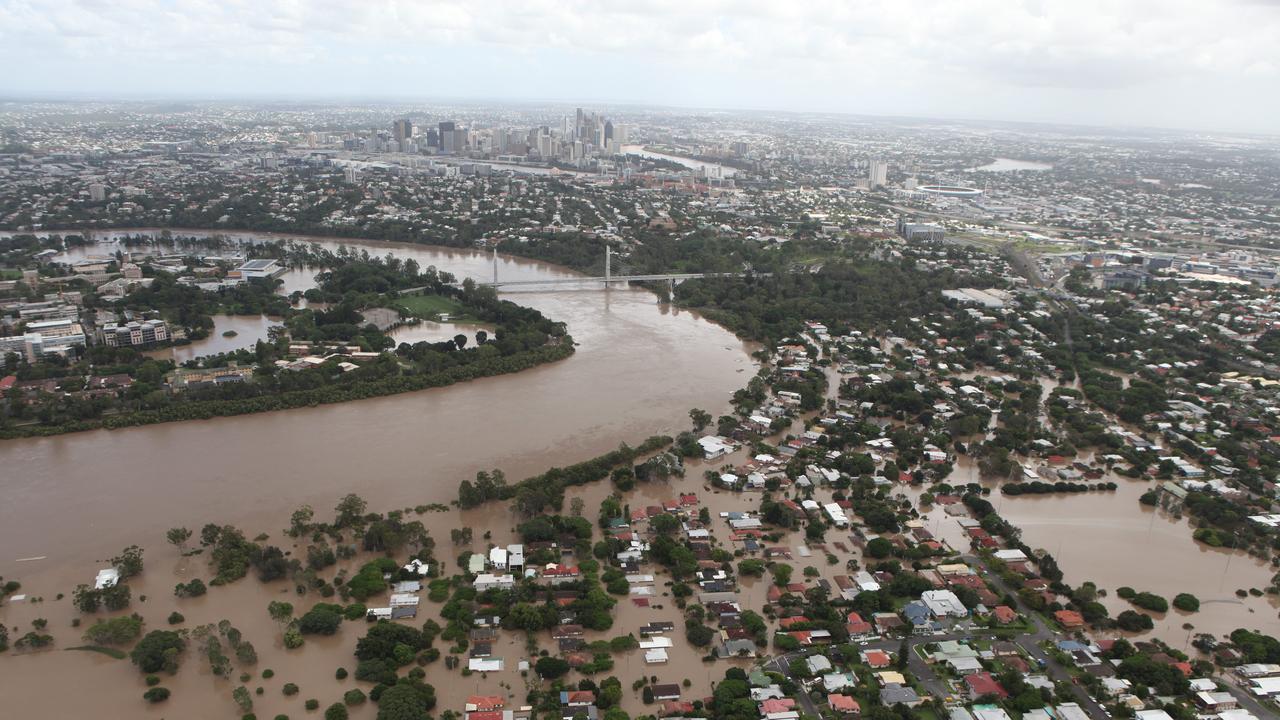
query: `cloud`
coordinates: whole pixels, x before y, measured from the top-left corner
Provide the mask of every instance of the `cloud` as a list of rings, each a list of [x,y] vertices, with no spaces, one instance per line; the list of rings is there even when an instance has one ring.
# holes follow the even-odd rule
[[[0,0],[0,61],[28,69],[0,79],[0,93],[34,89],[81,90],[89,82],[105,91],[136,90],[149,81],[157,92],[190,88],[190,77],[215,78],[221,91],[238,83],[246,94],[297,86],[300,79],[312,90],[323,90],[326,77],[345,81],[392,56],[400,60],[380,75],[362,76],[372,94],[418,86],[422,93],[491,88],[490,97],[563,87],[562,96],[582,95],[581,88],[626,100],[627,87],[656,87],[651,72],[674,87],[713,86],[740,105],[769,105],[758,89],[784,85],[788,96],[815,107],[835,107],[831,92],[857,94],[856,100],[911,97],[921,106],[931,96],[954,96],[959,89],[992,97],[1049,90],[1064,98],[1126,87],[1140,93],[1203,87],[1213,92],[1275,78],[1280,62],[1280,3],[1275,0],[959,0],[488,0],[480,3],[457,0]],[[64,67],[87,58],[104,66],[69,76]],[[534,67],[553,77],[522,77],[522,69]],[[132,77],[111,80],[105,69],[113,66]]]

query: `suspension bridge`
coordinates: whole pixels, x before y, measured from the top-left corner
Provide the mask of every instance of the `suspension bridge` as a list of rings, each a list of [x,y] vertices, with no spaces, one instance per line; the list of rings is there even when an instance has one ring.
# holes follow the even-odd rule
[[[673,273],[627,274],[615,275],[612,271],[612,249],[606,245],[605,272],[603,276],[584,276],[530,280],[503,280],[498,277],[498,256],[496,247],[493,252],[493,277],[491,281],[475,283],[478,285],[499,288],[515,288],[524,287],[534,289],[567,285],[598,285],[598,288],[583,288],[587,289],[609,289],[612,284],[636,282],[668,282],[670,293],[674,294],[675,285],[686,280],[723,277],[742,277],[749,273],[743,272]],[[760,277],[768,277],[770,273],[754,273]]]

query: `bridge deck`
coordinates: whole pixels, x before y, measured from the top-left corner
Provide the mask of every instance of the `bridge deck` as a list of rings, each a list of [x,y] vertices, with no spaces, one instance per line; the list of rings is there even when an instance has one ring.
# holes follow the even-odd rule
[[[624,275],[611,276],[571,277],[551,279],[529,280],[518,280],[491,282],[477,282],[476,285],[493,287],[510,286],[525,286],[548,285],[575,283],[586,283],[664,281],[726,277],[743,277],[748,273],[677,273],[669,274]],[[754,273],[760,277],[768,277],[770,273]]]

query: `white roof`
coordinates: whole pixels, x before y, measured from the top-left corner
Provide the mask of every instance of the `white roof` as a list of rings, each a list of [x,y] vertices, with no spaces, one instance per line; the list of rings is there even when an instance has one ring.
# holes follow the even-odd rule
[[[95,580],[95,589],[102,589],[112,587],[118,583],[119,577],[119,571],[114,567],[98,571]]]
[[[658,648],[654,648],[646,651],[644,655],[644,659],[647,664],[651,664],[664,663],[668,661],[668,655],[665,649]]]

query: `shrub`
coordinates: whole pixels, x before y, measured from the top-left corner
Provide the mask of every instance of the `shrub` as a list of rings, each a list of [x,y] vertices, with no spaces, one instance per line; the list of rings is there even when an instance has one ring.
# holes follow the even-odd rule
[[[1138,632],[1152,629],[1154,624],[1150,616],[1130,610],[1125,610],[1116,619],[1117,626],[1126,631],[1131,632]]]
[[[285,683],[282,688],[282,691],[285,696],[291,696],[295,695],[300,691],[297,685],[293,683]]]
[[[158,703],[167,700],[171,694],[169,689],[162,687],[152,687],[143,694],[144,699],[151,703]]]
[[[175,586],[174,594],[179,597],[196,597],[204,595],[207,591],[207,587],[198,577],[184,584],[180,583]]]
[[[347,691],[343,696],[343,700],[346,705],[353,706],[363,704],[366,700],[366,694],[361,690],[357,688]]]
[[[174,611],[168,616],[167,620],[170,625],[175,625],[183,623],[185,621],[185,617],[181,613]]]
[[[89,642],[101,645],[118,645],[128,643],[141,635],[143,624],[142,618],[136,614],[129,616],[123,616],[99,621],[85,631],[83,638]]]
[[[291,623],[285,630],[283,637],[283,644],[288,649],[295,649],[304,645],[304,639],[298,628],[296,623]]]
[[[1132,599],[1136,594],[1133,588],[1127,586],[1117,587],[1116,594],[1123,599]]]
[[[271,679],[274,675],[274,671],[269,668],[263,670],[261,676],[265,679]]]
[[[148,687],[152,687],[158,685],[161,681],[161,677],[154,675],[148,675],[145,679],[145,683]]]
[[[1180,593],[1175,596],[1172,603],[1175,608],[1188,612],[1195,612],[1199,610],[1200,602],[1196,596],[1188,593]]]
[[[309,711],[313,711],[319,708],[319,700],[312,698],[305,701],[304,705],[305,709]]]
[[[343,667],[338,667],[335,673],[335,679],[342,680],[348,677],[348,671]]]
[[[1167,612],[1169,605],[1167,600],[1160,596],[1147,592],[1139,592],[1130,599],[1130,602],[1139,607],[1154,612],[1162,613]]]

